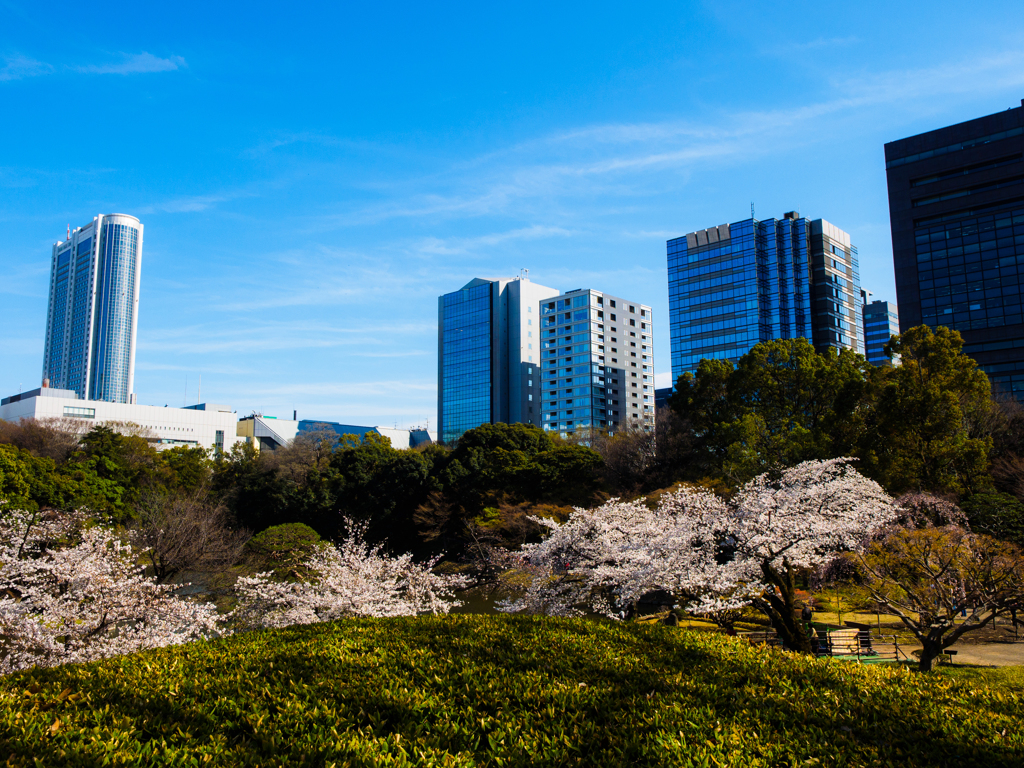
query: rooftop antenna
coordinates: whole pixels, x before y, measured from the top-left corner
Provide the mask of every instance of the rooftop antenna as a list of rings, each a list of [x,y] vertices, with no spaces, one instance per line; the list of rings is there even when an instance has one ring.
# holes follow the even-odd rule
[[[750,206],[751,210],[751,218],[754,219],[755,217],[755,209],[754,202],[752,201]]]
[[[70,240],[70,224],[68,224],[67,227],[67,239]]]

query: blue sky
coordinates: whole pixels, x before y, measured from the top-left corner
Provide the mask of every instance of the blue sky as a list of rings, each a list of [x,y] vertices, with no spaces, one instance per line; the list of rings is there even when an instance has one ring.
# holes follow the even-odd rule
[[[656,371],[669,372],[665,240],[689,231],[749,217],[752,201],[760,219],[795,209],[848,230],[860,251],[862,283],[879,298],[895,300],[882,146],[884,142],[1019,105],[1024,95],[1024,3],[880,3],[547,3],[489,4],[361,3],[312,5],[175,3],[0,3],[0,393],[39,386],[51,244],[101,212],[131,212],[146,224],[135,384],[140,403],[195,403],[200,374],[203,399],[280,416],[408,426],[436,420],[436,298],[477,276],[507,276],[527,267],[534,281],[565,290],[591,286],[647,303],[656,311]]]

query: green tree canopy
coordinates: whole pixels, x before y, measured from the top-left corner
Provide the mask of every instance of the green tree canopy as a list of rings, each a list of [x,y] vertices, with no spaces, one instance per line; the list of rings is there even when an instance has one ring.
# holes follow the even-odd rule
[[[1024,549],[1024,503],[1008,493],[981,493],[969,497],[962,502],[961,506],[968,519],[972,531],[990,536],[999,540],[1011,542]]]
[[[992,407],[989,380],[973,359],[961,353],[963,342],[959,333],[943,327],[933,330],[926,326],[918,326],[893,339],[886,348],[887,354],[900,355],[900,365],[884,371],[874,416],[874,428],[862,454],[880,481],[892,494],[910,490],[962,493],[980,490],[987,479],[988,452],[992,443],[990,437],[971,437],[971,426],[985,421]]]
[[[735,367],[725,361],[702,360],[696,373],[681,375],[670,405],[691,433],[695,443],[695,460],[690,477],[724,475],[737,485],[769,469],[795,465],[801,461],[849,455],[863,435],[874,370],[862,356],[847,350],[816,353],[809,341],[801,338],[759,343],[740,359]]]

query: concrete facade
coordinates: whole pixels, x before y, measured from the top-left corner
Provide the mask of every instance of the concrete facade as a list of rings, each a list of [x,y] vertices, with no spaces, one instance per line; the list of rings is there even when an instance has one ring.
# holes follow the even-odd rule
[[[652,311],[651,307],[598,291],[581,288],[540,302],[543,337],[541,380],[544,429],[565,435],[593,430],[615,432],[625,425],[653,428],[655,413],[655,401]]]
[[[0,420],[15,422],[24,419],[75,419],[81,422],[83,433],[99,424],[137,424],[158,451],[176,446],[199,447],[209,450],[229,451],[238,440],[236,433],[236,417],[228,406],[205,403],[185,408],[152,406],[80,399],[74,391],[49,388],[43,388],[2,399],[0,403]]]

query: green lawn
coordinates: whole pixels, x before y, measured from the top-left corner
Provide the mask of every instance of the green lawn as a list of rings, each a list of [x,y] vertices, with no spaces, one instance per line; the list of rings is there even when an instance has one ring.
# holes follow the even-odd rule
[[[449,617],[351,621],[266,632],[135,655],[93,664],[36,671],[0,678],[0,765],[463,766],[631,766],[1024,766],[1024,699],[1018,671],[1001,678],[958,670],[927,676],[900,667],[869,667],[797,657],[706,632],[688,632],[660,626],[523,617],[462,615]]]

